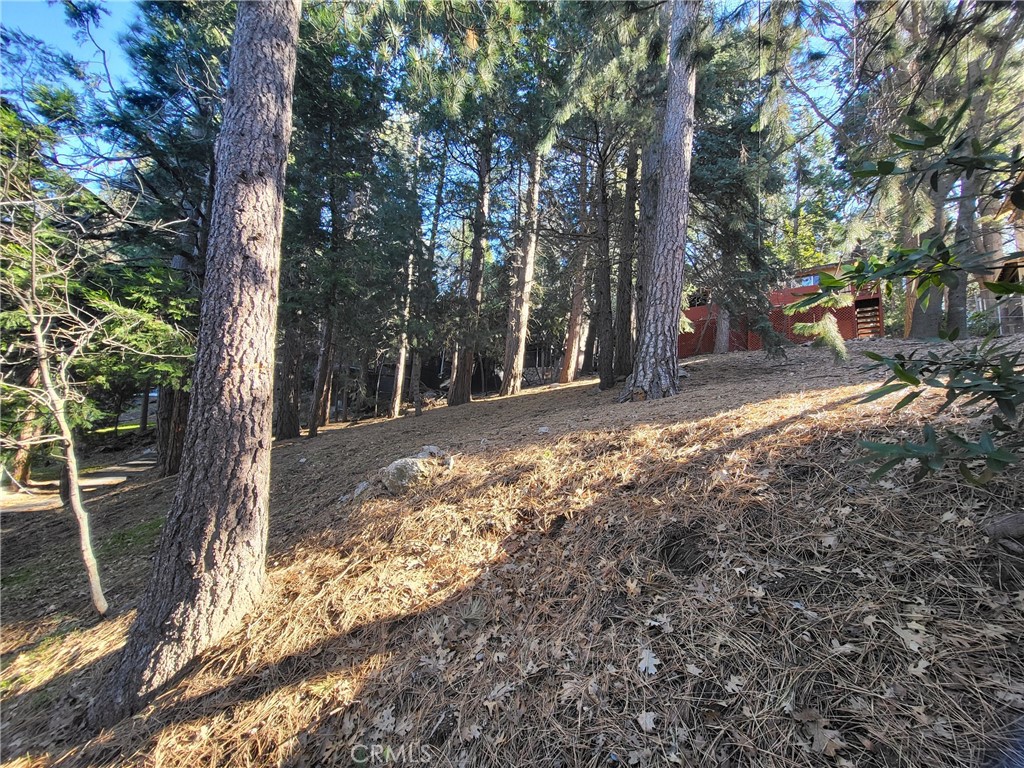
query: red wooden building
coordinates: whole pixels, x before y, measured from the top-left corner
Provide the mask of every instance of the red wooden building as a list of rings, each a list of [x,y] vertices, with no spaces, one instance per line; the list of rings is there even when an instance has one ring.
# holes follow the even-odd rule
[[[852,306],[834,309],[815,308],[790,316],[785,314],[784,308],[802,296],[817,291],[817,275],[821,272],[838,272],[840,265],[828,265],[798,272],[790,286],[773,291],[770,295],[771,308],[769,316],[773,328],[794,343],[804,343],[812,339],[793,333],[793,324],[819,321],[827,312],[835,316],[843,339],[869,338],[881,336],[884,328],[881,295],[877,287],[856,294]],[[714,348],[719,310],[716,304],[708,304],[683,310],[693,326],[693,332],[678,335],[678,356],[683,357],[711,353]],[[760,336],[749,330],[746,318],[738,318],[731,323],[729,351],[760,350],[763,346]]]

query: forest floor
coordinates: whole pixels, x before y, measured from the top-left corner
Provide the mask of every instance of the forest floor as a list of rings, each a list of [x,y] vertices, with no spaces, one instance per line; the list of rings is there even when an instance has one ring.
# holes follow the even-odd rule
[[[91,459],[119,484],[96,483],[86,494],[113,617],[92,618],[72,520],[52,505],[9,494],[0,513],[3,606],[0,737],[5,766],[306,766],[392,763],[471,766],[878,766],[995,766],[1024,717],[1024,573],[982,530],[987,521],[1024,509],[1024,474],[1018,467],[984,487],[969,486],[954,470],[917,483],[909,466],[873,483],[856,442],[913,437],[939,403],[931,396],[894,415],[893,400],[858,402],[884,375],[866,370],[858,351],[914,347],[903,341],[852,342],[850,362],[837,364],[823,349],[794,348],[780,361],[753,352],[691,359],[682,395],[657,402],[619,404],[591,380],[384,421],[329,426],[318,438],[279,442],[274,448],[268,593],[260,609],[142,713],[98,735],[84,732],[83,713],[128,626],[174,486],[146,464],[141,446]],[[455,459],[397,497],[376,485],[353,501],[352,490],[394,459],[416,454],[426,444],[436,445]],[[969,424],[969,416],[952,410],[938,419]]]

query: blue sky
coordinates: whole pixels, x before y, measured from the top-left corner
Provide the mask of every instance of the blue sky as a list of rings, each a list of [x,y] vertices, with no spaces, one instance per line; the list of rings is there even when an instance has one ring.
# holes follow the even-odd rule
[[[0,0],[0,23],[9,28],[16,29],[41,40],[55,49],[68,52],[93,66],[97,74],[102,73],[102,56],[88,40],[83,44],[75,40],[73,32],[66,22],[63,7],[59,4],[52,4],[44,0]],[[102,4],[105,11],[101,24],[94,32],[96,43],[104,49],[111,74],[116,82],[130,77],[130,69],[120,50],[118,35],[126,30],[135,13],[135,4],[127,0],[107,0]]]

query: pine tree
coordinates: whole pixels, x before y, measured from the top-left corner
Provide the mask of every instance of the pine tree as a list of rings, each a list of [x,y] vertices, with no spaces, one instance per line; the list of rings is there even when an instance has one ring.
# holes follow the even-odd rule
[[[291,130],[291,105],[300,10],[299,0],[239,4],[231,56],[232,86],[217,147],[218,176],[213,199],[204,301],[191,409],[182,469],[149,582],[124,648],[104,682],[104,695],[96,699],[89,716],[95,725],[108,725],[131,713],[177,675],[197,654],[232,630],[260,598],[264,580],[269,497],[273,357],[287,148]]]
[[[676,394],[678,385],[677,341],[683,288],[687,220],[689,213],[690,163],[694,132],[693,115],[696,81],[696,67],[693,48],[700,5],[696,0],[674,0],[670,30],[671,47],[665,120],[661,145],[658,200],[653,251],[645,278],[645,293],[633,373],[627,381],[621,400],[656,399]]]

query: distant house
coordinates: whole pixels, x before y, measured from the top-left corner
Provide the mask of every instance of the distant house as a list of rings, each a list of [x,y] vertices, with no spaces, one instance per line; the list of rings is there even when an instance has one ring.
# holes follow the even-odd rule
[[[785,315],[784,308],[800,297],[816,291],[820,272],[839,274],[841,264],[831,264],[798,271],[788,285],[771,292],[769,297],[771,304],[769,318],[773,328],[795,344],[812,340],[793,332],[793,324],[818,321],[827,313],[835,315],[843,339],[868,338],[882,336],[884,327],[881,294],[877,286],[857,293],[851,306],[837,309],[814,308],[791,316]],[[678,335],[678,353],[680,357],[711,353],[714,348],[719,310],[716,304],[709,303],[683,310],[693,327],[693,332]],[[749,330],[747,318],[732,318],[729,351],[759,350],[764,347],[760,336]]]

